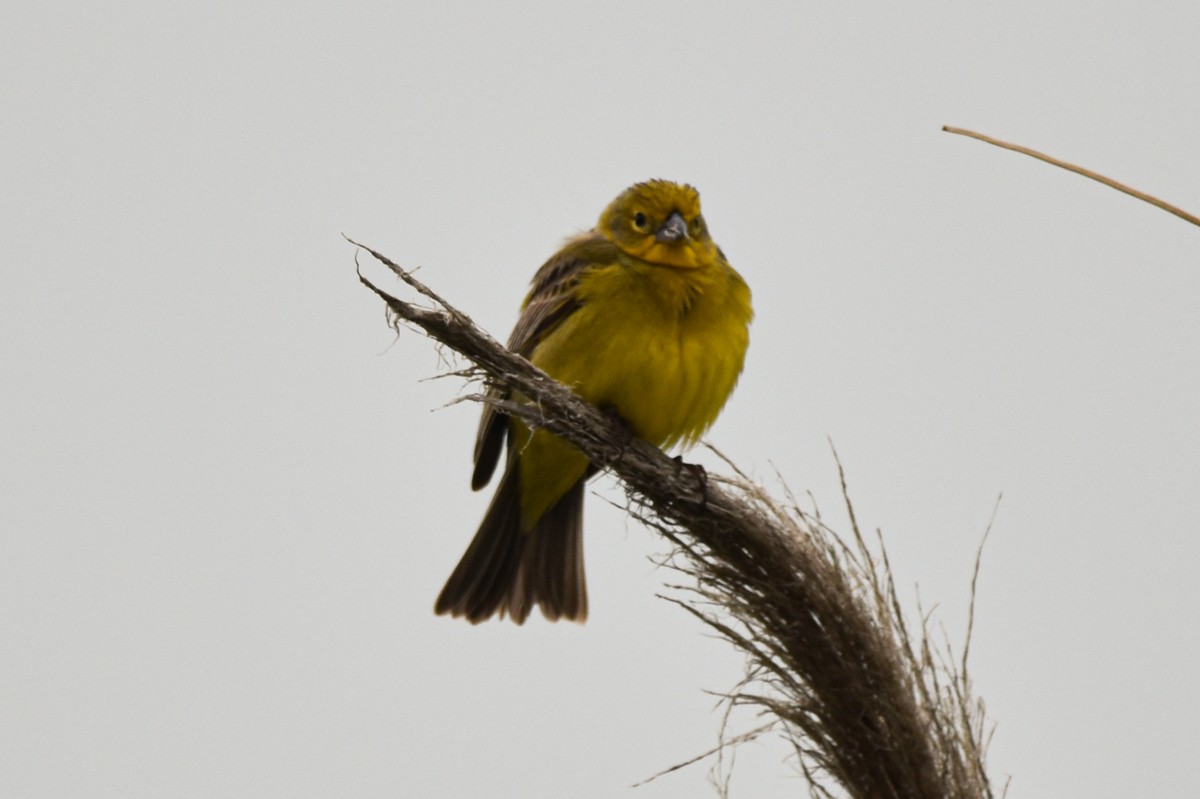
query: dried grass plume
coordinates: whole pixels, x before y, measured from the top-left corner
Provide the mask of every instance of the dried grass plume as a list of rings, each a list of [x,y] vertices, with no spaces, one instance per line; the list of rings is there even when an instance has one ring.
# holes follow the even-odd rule
[[[853,534],[845,541],[793,503],[782,503],[741,473],[698,480],[697,473],[643,441],[631,441],[613,421],[479,329],[472,320],[385,256],[353,241],[433,305],[427,308],[397,298],[358,273],[363,283],[385,301],[392,326],[413,325],[474,363],[474,375],[530,398],[528,405],[499,401],[479,393],[471,399],[493,403],[531,426],[545,428],[577,445],[592,461],[619,477],[628,491],[631,512],[674,545],[672,564],[691,581],[675,601],[748,655],[748,676],[729,696],[730,705],[755,705],[771,718],[762,729],[777,729],[792,743],[812,796],[872,799],[975,799],[994,796],[985,768],[986,735],[982,703],[974,698],[966,666],[966,645],[960,658],[933,644],[924,618],[915,630],[905,620],[881,542],[873,552],[861,534],[848,502]]]

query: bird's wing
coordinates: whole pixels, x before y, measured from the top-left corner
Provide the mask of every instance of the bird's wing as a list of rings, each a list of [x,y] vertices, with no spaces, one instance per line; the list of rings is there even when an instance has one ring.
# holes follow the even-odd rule
[[[521,314],[508,342],[509,349],[528,358],[543,339],[582,305],[576,290],[582,273],[598,263],[610,262],[616,255],[616,248],[598,234],[591,232],[572,239],[555,255],[542,266],[535,275]],[[472,488],[478,490],[490,480],[510,428],[492,405],[485,404],[477,433],[472,480]],[[488,397],[506,397],[508,391],[489,387]]]

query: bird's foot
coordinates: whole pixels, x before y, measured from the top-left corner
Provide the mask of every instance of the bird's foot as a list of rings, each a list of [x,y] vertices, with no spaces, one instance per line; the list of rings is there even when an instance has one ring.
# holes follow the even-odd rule
[[[682,455],[678,455],[673,458],[676,465],[675,479],[678,480],[680,475],[685,468],[691,473],[696,480],[697,484],[697,490],[700,496],[700,507],[702,510],[707,508],[708,495],[708,478],[706,469],[700,464],[683,462]]]
[[[632,428],[626,420],[618,414],[614,408],[610,407],[601,408],[602,413],[607,417],[616,430],[617,436],[617,452],[612,461],[620,460],[636,437]]]

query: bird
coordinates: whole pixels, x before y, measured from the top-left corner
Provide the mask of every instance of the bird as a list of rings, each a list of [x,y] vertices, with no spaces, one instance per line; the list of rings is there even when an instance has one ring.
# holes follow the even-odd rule
[[[662,448],[693,445],[718,417],[742,372],[753,314],[750,289],[712,238],[695,187],[657,178],[629,186],[606,207],[593,229],[571,237],[535,274],[507,346],[590,403],[618,418],[631,434]],[[478,623],[497,615],[522,625],[536,605],[548,620],[586,621],[588,609],[582,538],[584,486],[598,470],[576,447],[546,430],[534,430],[485,403],[476,438],[471,488],[478,491],[491,480],[505,447],[504,471],[475,536],[436,599],[434,611]],[[492,387],[489,395],[521,402],[529,400]]]

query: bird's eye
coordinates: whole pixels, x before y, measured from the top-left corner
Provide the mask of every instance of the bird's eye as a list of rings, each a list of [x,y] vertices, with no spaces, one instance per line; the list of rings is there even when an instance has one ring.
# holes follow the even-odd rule
[[[644,232],[647,228],[647,218],[645,214],[639,211],[634,215],[633,224],[634,229],[639,232]]]
[[[697,235],[704,229],[704,222],[701,216],[697,215],[692,221],[690,225],[693,235]]]

